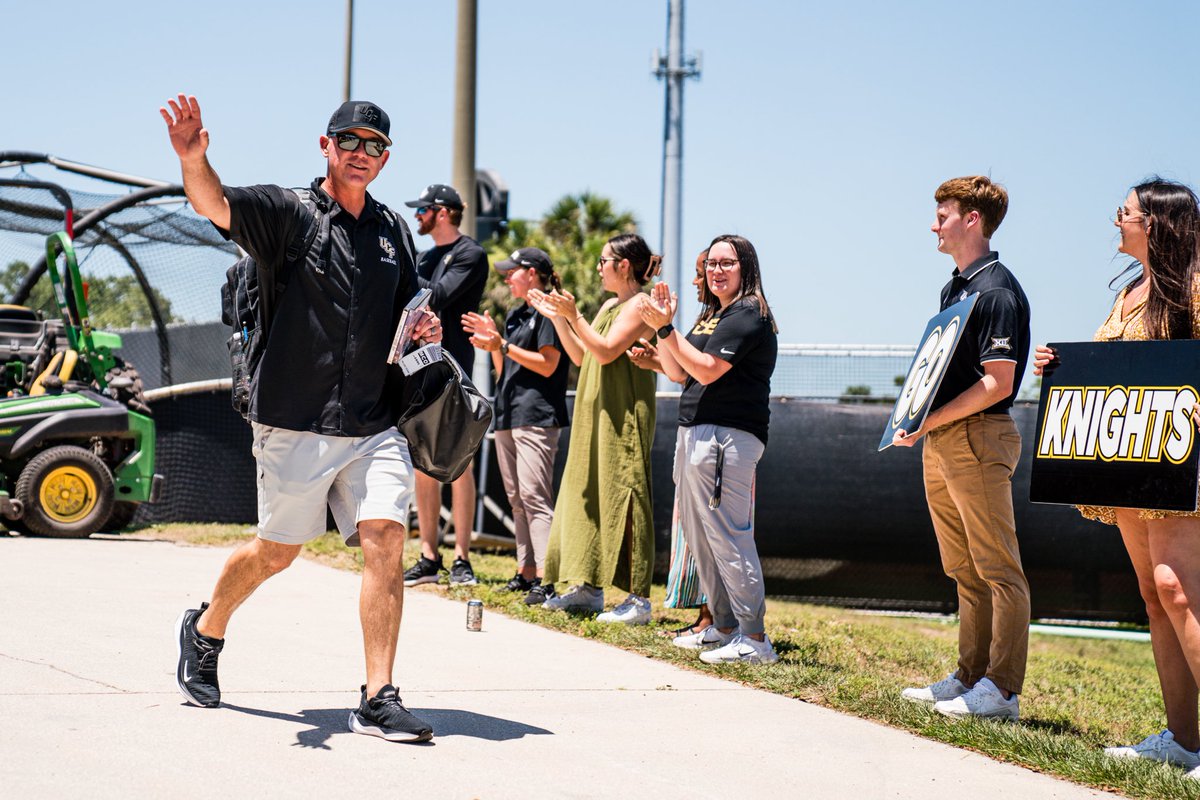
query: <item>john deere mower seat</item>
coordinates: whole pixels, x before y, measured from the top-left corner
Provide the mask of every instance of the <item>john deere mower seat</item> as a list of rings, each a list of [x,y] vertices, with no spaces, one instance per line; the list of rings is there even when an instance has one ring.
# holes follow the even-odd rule
[[[33,309],[12,305],[0,305],[0,369],[4,374],[2,383],[9,389],[25,390],[30,380],[46,370],[54,354],[57,337],[62,328],[61,323],[44,321]]]

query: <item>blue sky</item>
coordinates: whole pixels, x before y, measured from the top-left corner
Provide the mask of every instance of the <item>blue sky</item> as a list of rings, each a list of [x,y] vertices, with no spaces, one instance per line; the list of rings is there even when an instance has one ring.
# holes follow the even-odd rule
[[[694,254],[719,232],[738,232],[756,243],[784,342],[915,343],[953,265],[934,249],[932,191],[945,177],[982,172],[1009,186],[1011,211],[992,242],[1031,296],[1035,341],[1088,339],[1112,303],[1107,281],[1121,269],[1111,217],[1130,186],[1152,172],[1194,184],[1200,177],[1194,49],[1200,14],[1195,3],[1135,3],[1106,0],[977,4],[858,2],[832,3],[689,0],[686,15],[686,49],[703,51],[703,77],[685,87],[684,251]],[[336,0],[84,3],[73,0],[48,6],[29,3],[6,9],[0,148],[35,150],[157,178],[176,179],[179,171],[156,108],[179,90],[198,95],[213,139],[209,157],[225,182],[302,184],[322,170],[316,139],[340,99],[344,6]],[[651,245],[658,248],[664,86],[650,75],[650,54],[665,43],[666,0],[609,0],[603,3],[480,0],[477,163],[500,173],[510,185],[512,216],[537,218],[562,194],[590,189],[635,212]],[[393,206],[413,197],[428,183],[450,180],[456,3],[357,0],[354,96],[376,101],[390,113],[397,146],[373,193]]]

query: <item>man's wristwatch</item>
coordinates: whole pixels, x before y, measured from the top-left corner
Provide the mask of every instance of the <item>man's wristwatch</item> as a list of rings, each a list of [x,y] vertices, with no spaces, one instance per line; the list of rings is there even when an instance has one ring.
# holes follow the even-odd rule
[[[657,330],[657,336],[659,339],[663,339],[670,335],[670,333],[674,331],[674,326],[669,322]]]
[[[502,340],[501,344],[499,349],[503,356],[508,356],[510,346],[509,342]]]

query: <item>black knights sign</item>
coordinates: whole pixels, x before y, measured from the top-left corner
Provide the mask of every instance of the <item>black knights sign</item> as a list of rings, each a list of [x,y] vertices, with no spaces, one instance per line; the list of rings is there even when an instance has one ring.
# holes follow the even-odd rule
[[[1053,344],[1060,362],[1043,379],[1031,476],[1030,501],[1037,502],[1192,511],[1196,509],[1198,464],[1200,456],[1192,410],[1200,399],[1200,340],[1153,341]]]

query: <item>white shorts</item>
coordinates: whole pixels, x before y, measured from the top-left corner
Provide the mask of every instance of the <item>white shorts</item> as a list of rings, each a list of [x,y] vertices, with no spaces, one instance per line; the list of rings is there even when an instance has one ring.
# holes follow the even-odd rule
[[[326,532],[327,505],[345,542],[356,534],[358,522],[368,519],[389,519],[406,525],[413,495],[414,475],[406,439],[394,428],[369,437],[341,437],[289,430],[253,423],[253,451],[257,464],[259,538],[286,544],[300,545]]]

